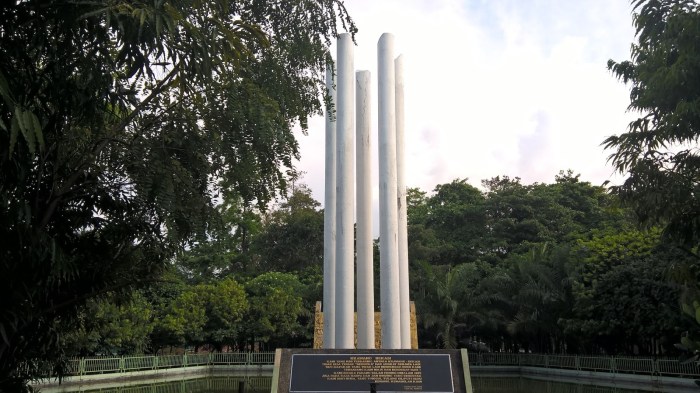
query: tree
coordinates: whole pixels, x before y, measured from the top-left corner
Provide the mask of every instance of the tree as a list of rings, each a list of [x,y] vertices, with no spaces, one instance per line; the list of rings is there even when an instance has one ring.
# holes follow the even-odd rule
[[[480,326],[494,323],[500,316],[493,304],[498,296],[484,289],[490,284],[489,280],[498,275],[491,266],[482,262],[470,262],[451,266],[447,265],[433,266],[427,263],[421,263],[423,280],[423,285],[418,289],[417,306],[419,310],[419,322],[428,334],[427,344],[442,348],[456,348],[463,336],[467,336]]]
[[[424,223],[427,217],[428,211],[428,198],[427,193],[417,188],[412,187],[407,189],[406,197],[407,201],[407,206],[408,220],[409,224],[417,224]]]
[[[321,111],[320,95],[330,39],[336,35],[338,21],[353,34],[356,28],[339,0],[224,1],[188,2],[114,0],[105,2],[27,0],[4,2],[0,6],[0,173],[0,236],[3,240],[0,291],[4,306],[0,312],[0,387],[17,388],[26,376],[14,374],[21,362],[34,358],[52,359],[61,353],[56,321],[74,319],[87,299],[154,280],[167,261],[195,236],[206,232],[210,218],[217,215],[213,200],[221,194],[236,194],[246,203],[264,205],[284,187],[299,151],[291,128],[298,122],[306,130],[308,115]]]
[[[452,268],[448,266],[442,266],[438,269],[446,272],[437,272],[435,268],[427,263],[423,263],[424,274],[427,278],[425,291],[421,303],[423,312],[420,316],[420,321],[425,328],[435,333],[431,341],[441,348],[453,349],[457,347],[456,329],[463,325],[460,320],[463,309],[464,290],[462,286],[463,282],[468,276],[470,265],[462,264]]]
[[[629,209],[621,208],[615,195],[610,195],[605,188],[592,185],[570,171],[561,171],[552,183],[522,184],[519,178],[501,176],[482,181],[486,192],[481,192],[460,180],[437,186],[435,194],[429,197],[419,190],[413,189],[408,200],[409,216],[409,259],[412,270],[412,297],[417,299],[418,312],[426,323],[419,324],[422,345],[434,345],[435,336],[447,338],[447,343],[453,343],[470,335],[490,344],[494,348],[513,350],[524,349],[547,352],[574,351],[581,347],[582,332],[575,330],[588,322],[563,326],[561,320],[596,318],[601,312],[584,312],[578,315],[571,314],[575,303],[582,309],[584,302],[576,303],[570,285],[582,270],[578,266],[582,257],[571,252],[579,243],[631,230],[633,226]],[[471,282],[472,278],[450,279],[460,260],[473,260],[469,272],[479,278],[478,283]],[[658,269],[647,269],[654,274],[643,283],[653,292],[667,287]],[[656,330],[644,330],[642,318],[632,318],[636,331],[655,332],[655,337],[665,336],[667,326],[650,323]],[[618,300],[601,293],[596,299],[597,305]],[[604,334],[601,325],[591,326],[586,335]],[[441,282],[450,280],[457,283],[452,290],[437,290],[439,282],[443,288],[451,287]],[[440,304],[450,304],[451,299],[457,299],[459,313]],[[651,305],[635,305],[636,310],[652,311]],[[637,264],[627,270],[641,273],[643,264]],[[673,261],[678,259],[664,257],[656,260]],[[608,284],[622,286],[610,278]],[[616,279],[623,277],[621,269]]]
[[[603,350],[607,353],[668,353],[681,331],[690,326],[683,320],[678,303],[681,286],[667,279],[668,266],[683,258],[683,254],[675,247],[659,243],[660,230],[644,232],[629,230],[624,232],[613,232],[603,233],[588,240],[580,240],[577,247],[578,259],[571,275],[574,300],[572,317],[561,320],[568,334],[579,337],[582,351],[593,352]]]
[[[239,338],[242,330],[241,322],[244,315],[248,310],[248,303],[244,287],[229,277],[212,284],[200,284],[184,287],[182,291],[158,309],[159,313],[156,319],[154,333],[154,350],[157,351],[165,346],[190,345],[196,346],[209,345],[218,350],[222,349],[224,345],[234,345]]]
[[[691,0],[634,0],[636,41],[632,46],[631,60],[622,62],[608,61],[608,67],[620,80],[631,85],[629,109],[640,113],[640,117],[630,123],[627,132],[607,138],[604,142],[605,148],[614,150],[610,158],[617,171],[630,175],[623,184],[611,188],[634,208],[641,221],[650,224],[661,223],[670,238],[689,249],[697,246],[700,239],[700,199],[698,195],[700,168],[696,146],[700,132],[700,44],[698,38],[700,27],[700,4]]]
[[[227,200],[216,208],[221,216],[212,218],[208,223],[208,230],[194,241],[187,250],[178,255],[175,262],[178,271],[187,281],[192,283],[211,282],[234,273],[247,273],[254,270],[254,257],[251,251],[252,242],[262,229],[261,215],[255,207],[247,206],[239,199],[231,201]]]
[[[548,243],[533,245],[528,253],[512,256],[505,261],[509,265],[508,280],[504,281],[505,287],[500,288],[504,294],[511,294],[510,304],[513,308],[513,314],[509,315],[508,332],[515,337],[525,349],[540,353],[562,352],[564,348],[563,331],[559,323],[559,319],[567,317],[573,303],[566,267],[569,257],[568,247],[564,246],[553,249]]]
[[[66,343],[66,353],[76,356],[82,356],[96,354],[133,354],[144,353],[151,346],[149,337],[154,328],[153,307],[141,293],[135,291],[128,300],[120,299],[114,296],[107,297],[99,300],[91,299],[79,316],[77,326],[66,329],[68,333],[64,339]]]
[[[216,349],[220,351],[224,345],[232,345],[241,338],[242,329],[242,320],[249,307],[244,287],[232,278],[228,277],[213,284],[201,284],[194,288],[199,297],[205,299],[205,310],[206,322],[203,328],[204,332],[203,338],[200,343],[212,345]]]
[[[529,244],[551,240],[549,234],[550,221],[542,218],[547,210],[562,210],[547,193],[535,193],[542,188],[538,185],[522,185],[519,178],[510,179],[506,176],[489,179],[482,181],[482,185],[487,189],[487,199],[485,203],[485,210],[488,217],[488,235],[483,237],[488,245],[488,254],[502,258],[513,252],[522,252],[528,249]],[[562,217],[556,217],[560,220],[552,220],[551,223],[560,223]]]
[[[569,210],[571,219],[570,227],[563,227],[558,240],[571,240],[592,229],[616,227],[620,229],[631,222],[628,212],[620,208],[616,197],[610,194],[604,186],[594,186],[590,182],[582,181],[579,174],[574,175],[573,170],[559,172],[555,177],[555,183],[549,187],[554,193],[557,204]]]
[[[261,231],[252,241],[252,248],[259,259],[258,269],[262,271],[272,271],[299,272],[308,268],[318,268],[323,265],[323,212],[319,209],[320,203],[313,199],[310,189],[305,185],[298,185],[293,188],[289,197],[279,207],[268,214],[265,218]]]
[[[437,263],[447,263],[455,265],[461,263],[476,260],[482,246],[483,234],[486,227],[486,216],[483,208],[484,196],[478,189],[468,184],[466,179],[456,179],[449,183],[437,185],[432,196],[428,198],[425,228],[433,231],[440,243],[438,250],[434,257]]]
[[[206,288],[191,287],[184,291],[170,303],[163,318],[158,321],[157,329],[167,331],[174,340],[173,344],[177,345],[190,344],[194,344],[201,345],[204,341],[204,337],[205,333],[204,329],[207,322],[206,307],[206,299],[201,294]]]
[[[245,331],[252,345],[256,342],[266,343],[273,342],[281,342],[303,335],[303,328],[298,319],[303,311],[301,294],[303,289],[301,284],[295,275],[287,273],[275,272],[269,272],[260,275],[246,283],[245,287],[250,307],[244,319],[246,322]]]
[[[521,254],[529,251],[533,245],[545,243],[556,244],[568,242],[595,228],[601,228],[625,222],[619,212],[612,209],[612,200],[603,187],[592,186],[589,182],[580,181],[579,176],[570,171],[562,171],[556,176],[554,184],[537,183],[529,185],[520,184],[520,178],[496,177],[482,182],[487,191],[485,206],[488,218],[487,254],[500,258],[505,258],[511,253]]]
[[[700,173],[697,144],[700,133],[700,44],[698,39],[700,28],[700,4],[691,0],[637,0],[633,2],[637,42],[632,45],[631,60],[620,62],[609,60],[608,67],[622,82],[631,85],[629,109],[640,113],[640,117],[630,123],[627,132],[607,138],[604,142],[605,147],[613,150],[610,158],[617,171],[629,174],[623,184],[612,188],[624,201],[634,208],[635,213],[645,225],[662,225],[667,239],[683,247],[691,258],[680,271],[698,271],[697,247],[700,243],[700,199],[699,195]],[[700,299],[700,280],[690,281],[684,278],[682,282],[687,285],[683,299],[687,310]],[[700,344],[688,345],[695,350],[696,358],[700,358]],[[699,338],[700,329],[696,326],[691,335]],[[685,343],[692,341],[686,336]],[[698,278],[697,273],[689,277]]]

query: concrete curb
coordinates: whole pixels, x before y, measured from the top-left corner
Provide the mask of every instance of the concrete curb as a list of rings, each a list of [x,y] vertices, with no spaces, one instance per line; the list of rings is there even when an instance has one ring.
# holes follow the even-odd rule
[[[501,377],[505,375],[519,376],[532,379],[551,380],[601,386],[656,391],[661,390],[681,393],[688,392],[697,393],[698,387],[695,383],[693,378],[683,378],[654,375],[613,373],[578,370],[532,367],[504,366],[471,366],[472,375],[484,377]]]
[[[271,375],[274,365],[204,365],[202,366],[181,367],[164,369],[146,370],[122,373],[114,373],[73,376],[64,378],[60,384],[57,379],[42,379],[30,384],[35,388],[40,388],[42,393],[53,393],[70,392],[87,387],[91,389],[101,389],[119,386],[129,386],[138,385],[149,382],[171,381],[176,377],[182,380],[186,380],[208,376],[215,376],[224,373],[228,376],[238,376],[245,377],[250,376]]]

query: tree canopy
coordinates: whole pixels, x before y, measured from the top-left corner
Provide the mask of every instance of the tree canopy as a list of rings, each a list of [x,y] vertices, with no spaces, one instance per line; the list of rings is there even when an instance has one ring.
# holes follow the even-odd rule
[[[414,189],[409,192],[409,256],[412,298],[416,301],[419,324],[419,340],[422,346],[468,346],[475,350],[498,349],[515,351],[593,353],[669,353],[679,338],[679,332],[688,327],[678,305],[681,286],[668,280],[669,267],[684,260],[681,251],[661,238],[658,229],[640,233],[631,211],[620,207],[618,199],[604,188],[581,180],[579,176],[568,170],[556,176],[553,183],[522,184],[520,179],[500,176],[482,181],[483,191],[460,179],[436,187],[433,194]]]
[[[619,62],[609,60],[608,67],[623,83],[630,84],[630,110],[639,113],[640,117],[630,122],[627,132],[607,138],[604,143],[606,148],[614,150],[610,158],[616,170],[629,175],[622,185],[613,188],[625,202],[630,203],[641,220],[648,223],[662,223],[671,238],[688,248],[696,247],[700,241],[700,200],[697,195],[700,176],[700,162],[698,158],[697,145],[700,129],[700,4],[691,0],[637,0],[633,2],[635,10],[634,21],[637,40],[632,46],[631,60]]]
[[[287,178],[295,176],[292,160],[299,154],[292,128],[297,123],[306,130],[308,116],[319,112],[328,46],[340,27],[355,33],[354,25],[340,0],[214,1],[142,1],[111,0],[106,2],[15,0],[0,4],[0,156],[0,235],[3,239],[0,293],[4,303],[0,316],[0,385],[9,382],[18,363],[33,357],[52,357],[61,343],[55,321],[65,324],[77,316],[77,309],[91,297],[155,279],[167,260],[196,238],[203,236],[221,213],[214,207],[217,198],[238,198],[245,204],[263,206],[286,187]]]

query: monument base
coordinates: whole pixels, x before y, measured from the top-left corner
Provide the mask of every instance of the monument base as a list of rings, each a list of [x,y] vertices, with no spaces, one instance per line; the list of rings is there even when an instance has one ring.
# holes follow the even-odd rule
[[[308,349],[277,349],[272,384],[272,393],[326,393],[397,392],[472,393],[472,389],[467,350],[421,350],[405,349],[391,350],[387,349],[369,350],[326,349],[322,350]]]
[[[315,305],[314,335],[313,346],[314,349],[319,349],[323,348],[323,315],[321,302],[317,301]],[[409,326],[411,337],[411,349],[418,349],[417,325],[415,304],[412,300],[410,303],[410,326]],[[374,316],[375,336],[375,348],[381,348],[381,313],[376,311]],[[355,313],[354,323],[355,329],[355,346],[357,346],[357,313]]]

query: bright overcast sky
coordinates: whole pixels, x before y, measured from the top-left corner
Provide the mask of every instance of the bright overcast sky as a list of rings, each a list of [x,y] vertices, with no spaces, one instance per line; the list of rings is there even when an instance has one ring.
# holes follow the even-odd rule
[[[436,185],[467,177],[472,185],[480,186],[481,180],[501,175],[520,176],[524,183],[553,182],[558,170],[573,169],[583,180],[599,184],[614,177],[601,145],[604,137],[624,131],[631,117],[626,111],[629,100],[628,88],[614,78],[606,68],[607,59],[626,60],[634,37],[629,0],[345,0],[346,5],[359,30],[355,50],[355,70],[371,70],[373,98],[373,166],[374,200],[377,201],[376,84],[376,43],[383,31],[394,33],[396,54],[404,53],[406,117],[406,184],[430,192]],[[308,184],[316,200],[324,202],[324,119],[319,117],[311,120],[308,137],[297,133],[302,155],[297,168],[305,172],[302,182]]]

